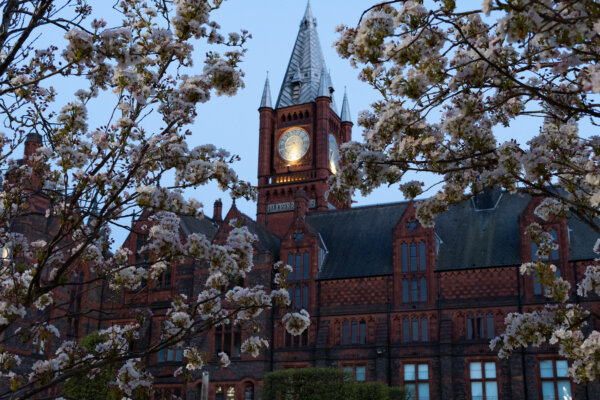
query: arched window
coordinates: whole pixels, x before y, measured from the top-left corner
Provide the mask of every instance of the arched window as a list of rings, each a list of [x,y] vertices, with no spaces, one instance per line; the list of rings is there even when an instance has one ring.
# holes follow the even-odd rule
[[[401,266],[402,272],[408,272],[408,247],[407,243],[402,243],[401,246]]]
[[[304,280],[308,280],[309,278],[309,260],[310,262],[309,253],[307,252],[305,252],[303,256],[303,278]]]
[[[421,341],[425,341],[424,342],[428,341],[428,320],[426,317],[422,317],[424,318],[421,318]]]
[[[556,261],[554,260],[559,260],[559,248],[553,248],[551,252],[551,260]],[[556,230],[554,229],[553,229],[549,232],[552,237],[554,241],[554,242],[558,244],[558,234]]]
[[[294,100],[295,100],[299,99],[300,91],[300,84],[298,83],[293,86],[293,91],[292,96]],[[295,117],[294,119],[296,119]]]
[[[244,395],[244,400],[254,400],[254,387],[252,383],[247,383],[245,388]]]
[[[422,241],[419,244],[419,269],[421,272],[426,271],[426,248],[425,243],[426,242]]]
[[[411,272],[416,272],[417,270],[417,247],[415,243],[411,243],[410,248],[410,266]]]
[[[360,344],[366,344],[366,325],[365,321],[361,321],[359,325],[359,336]]]
[[[411,281],[411,301],[413,302],[417,302],[418,300],[418,283],[416,278],[413,278]]]
[[[402,296],[404,304],[409,302],[409,283],[408,279],[404,278],[402,281]]]
[[[413,318],[412,321],[412,340],[413,342],[417,342],[419,339],[419,322],[417,318]]]
[[[487,337],[488,339],[492,339],[496,336],[495,335],[494,318],[492,314],[487,314],[487,327],[486,325],[487,331]]]
[[[349,344],[349,325],[348,321],[344,321],[342,325],[342,344],[345,345]]]
[[[286,120],[285,115],[286,114],[282,115],[282,122],[285,122]]]
[[[410,341],[410,325],[409,320],[408,318],[404,318],[403,321],[403,342],[405,343],[409,343]]]
[[[351,324],[352,342],[352,344],[358,344],[358,328],[357,321],[352,321]]]

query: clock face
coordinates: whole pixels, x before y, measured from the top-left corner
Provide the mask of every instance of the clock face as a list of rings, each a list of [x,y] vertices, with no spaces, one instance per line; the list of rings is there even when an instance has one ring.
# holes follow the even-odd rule
[[[300,128],[292,128],[283,134],[279,140],[278,149],[280,156],[287,161],[296,161],[303,157],[307,153],[310,143],[309,137],[306,131]]]
[[[329,157],[330,171],[334,174],[336,174],[339,166],[339,149],[337,141],[333,134],[329,134],[328,142],[329,146]]]

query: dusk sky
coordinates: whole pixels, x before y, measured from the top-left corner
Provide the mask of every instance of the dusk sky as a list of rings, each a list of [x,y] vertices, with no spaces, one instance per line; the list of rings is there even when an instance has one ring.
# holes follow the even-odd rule
[[[248,51],[242,66],[245,73],[245,88],[237,96],[216,98],[198,107],[198,115],[190,142],[194,144],[213,143],[243,157],[236,168],[240,177],[253,183],[257,183],[258,137],[259,118],[258,109],[267,71],[269,71],[272,98],[275,103],[306,6],[306,0],[229,0],[224,3],[214,18],[223,26],[223,32],[235,31],[241,28],[247,29],[253,37],[248,44]],[[373,1],[341,0],[311,0],[311,6],[315,17],[326,64],[330,71],[335,90],[334,96],[339,109],[341,105],[345,86],[347,88],[352,118],[355,124],[359,111],[367,109],[370,103],[377,98],[377,94],[366,84],[357,79],[358,70],[351,67],[347,61],[340,58],[331,45],[336,39],[335,27],[340,24],[356,25],[363,10],[372,5]],[[207,215],[212,216],[212,204],[215,199],[223,198],[225,212],[229,209],[231,202],[229,196],[212,187],[206,187],[189,194],[204,203]],[[358,205],[397,201],[401,199],[401,193],[395,188],[384,188],[368,198],[355,198]],[[256,203],[241,200],[237,204],[239,209],[251,217],[256,216]],[[360,140],[362,131],[356,124],[353,129],[353,140]]]

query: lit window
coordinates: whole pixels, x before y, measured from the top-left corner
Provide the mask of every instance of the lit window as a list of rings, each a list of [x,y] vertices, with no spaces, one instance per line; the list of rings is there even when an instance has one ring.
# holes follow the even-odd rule
[[[568,364],[565,360],[545,360],[540,362],[540,375],[542,382],[542,394],[544,400],[572,400],[570,382],[567,374]]]
[[[470,367],[471,393],[471,400],[498,400],[498,392],[496,372],[496,366],[495,362],[471,362]]]
[[[226,400],[235,400],[235,389],[234,387],[230,387],[228,388],[227,389],[226,396]]]
[[[428,364],[404,364],[404,383],[409,399],[420,400],[429,400]]]

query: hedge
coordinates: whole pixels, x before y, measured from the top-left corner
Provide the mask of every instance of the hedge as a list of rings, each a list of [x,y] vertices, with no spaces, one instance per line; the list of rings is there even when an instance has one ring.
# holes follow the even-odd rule
[[[267,373],[264,381],[263,396],[264,400],[405,400],[404,390],[400,388],[390,388],[386,385],[378,382],[362,383],[353,382],[342,370],[333,368],[304,368],[278,371]]]

